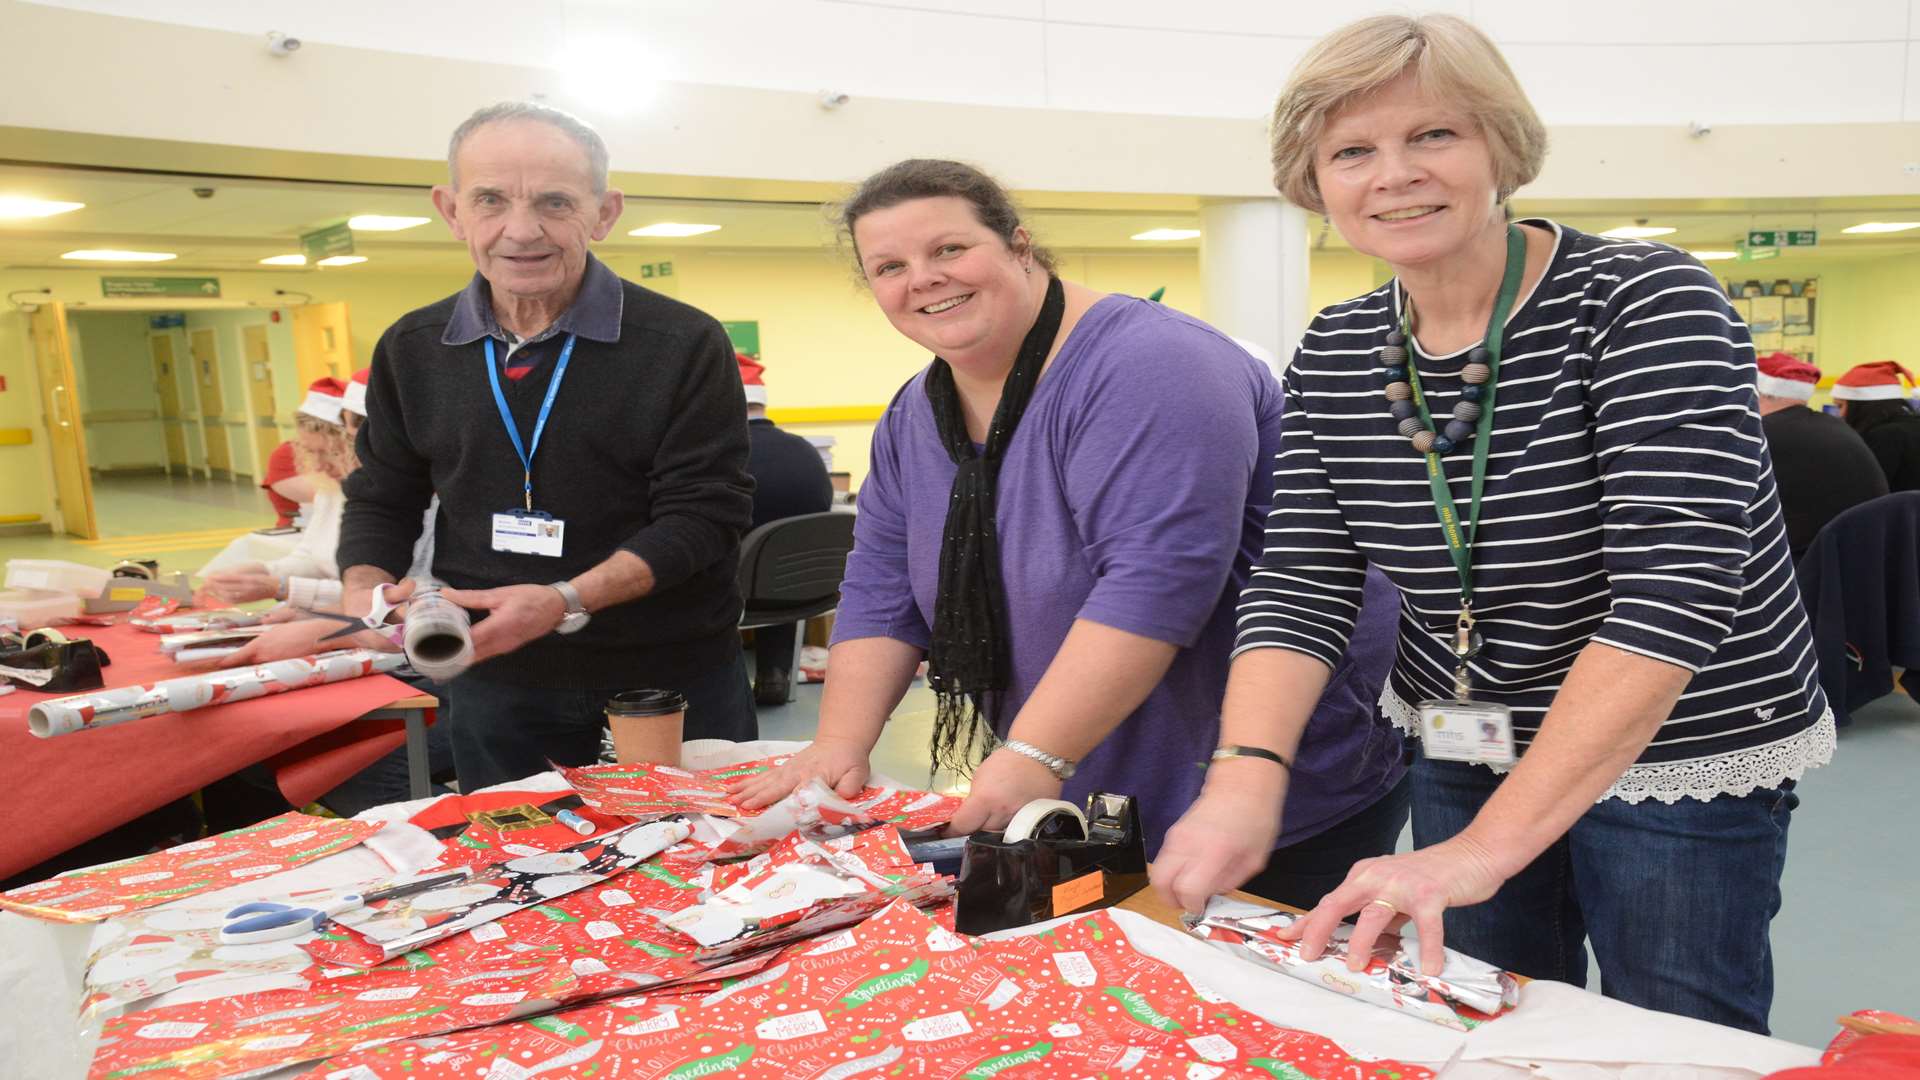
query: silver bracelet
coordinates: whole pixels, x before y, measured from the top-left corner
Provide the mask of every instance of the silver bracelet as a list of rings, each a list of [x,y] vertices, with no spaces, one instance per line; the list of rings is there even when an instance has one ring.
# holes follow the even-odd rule
[[[1000,748],[1005,749],[1040,763],[1059,779],[1064,781],[1071,778],[1077,770],[1077,763],[1039,748],[1029,743],[1016,739],[1009,739],[1002,743]]]

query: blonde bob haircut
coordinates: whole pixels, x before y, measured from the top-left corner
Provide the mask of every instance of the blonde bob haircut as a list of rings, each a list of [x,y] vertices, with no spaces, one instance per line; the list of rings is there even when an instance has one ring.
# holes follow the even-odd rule
[[[1352,22],[1315,44],[1295,68],[1275,105],[1269,134],[1275,186],[1286,200],[1313,213],[1326,212],[1315,174],[1315,149],[1331,117],[1344,107],[1411,71],[1422,90],[1436,99],[1467,110],[1491,149],[1499,200],[1504,202],[1515,190],[1537,178],[1548,148],[1545,128],[1497,47],[1485,34],[1464,19],[1444,14],[1418,17],[1383,15]]]

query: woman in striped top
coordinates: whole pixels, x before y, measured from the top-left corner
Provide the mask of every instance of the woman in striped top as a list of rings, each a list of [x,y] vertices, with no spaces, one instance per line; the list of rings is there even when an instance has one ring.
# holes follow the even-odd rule
[[[1684,253],[1662,245],[1605,239],[1540,219],[1509,224],[1505,200],[1540,169],[1545,131],[1493,43],[1461,19],[1379,17],[1338,30],[1305,57],[1276,105],[1272,138],[1277,185],[1289,201],[1326,215],[1355,248],[1389,263],[1396,279],[1316,317],[1284,379],[1289,401],[1264,552],[1243,595],[1221,738],[1289,752],[1318,689],[1346,645],[1365,567],[1382,569],[1403,592],[1399,653],[1381,707],[1424,744],[1414,771],[1414,852],[1365,861],[1296,928],[1316,956],[1341,918],[1358,912],[1351,953],[1362,957],[1383,928],[1411,922],[1430,972],[1446,944],[1523,974],[1585,984],[1584,938],[1590,937],[1611,997],[1764,1033],[1772,991],[1768,923],[1777,908],[1793,779],[1830,757],[1835,735],[1816,671],[1756,407],[1753,347],[1713,276]],[[1170,835],[1154,870],[1161,887],[1190,910],[1228,886],[1268,840],[1232,828],[1231,807],[1247,794],[1209,787]],[[1436,504],[1452,502],[1459,528],[1443,529]],[[1274,769],[1271,798],[1284,797],[1285,772]],[[1485,490],[1474,499],[1477,457]]]

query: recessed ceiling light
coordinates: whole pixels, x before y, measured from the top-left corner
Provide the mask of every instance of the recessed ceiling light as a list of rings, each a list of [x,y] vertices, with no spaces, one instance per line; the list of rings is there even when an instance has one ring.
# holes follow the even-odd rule
[[[1645,239],[1672,234],[1677,231],[1676,227],[1637,225],[1626,225],[1604,231],[1597,235],[1604,237],[1626,239]]]
[[[303,254],[284,254],[269,257],[259,260],[260,265],[277,266],[305,266],[308,258]]]
[[[681,238],[705,234],[720,230],[723,226],[711,224],[667,222],[660,222],[631,230],[628,235],[636,237]]]
[[[62,253],[61,258],[69,260],[86,261],[136,262],[158,262],[172,260],[178,257],[175,253],[101,249],[82,249]]]
[[[1841,229],[1844,234],[1876,234],[1900,232],[1920,228],[1920,222],[1867,222]]]
[[[320,259],[315,265],[323,267],[332,267],[352,265],[366,262],[368,257],[359,255],[336,255]]]
[[[426,224],[433,219],[422,216],[397,216],[370,214],[352,216],[347,223],[350,229],[356,231],[397,231],[411,228]]]
[[[0,219],[27,219],[48,217],[82,208],[87,204],[77,202],[65,202],[44,200],[22,196],[0,196]]]
[[[1701,261],[1717,261],[1738,259],[1738,252],[1729,250],[1690,250],[1688,254]]]
[[[1157,228],[1132,235],[1131,239],[1138,241],[1167,241],[1193,239],[1201,236],[1201,231],[1193,229]]]

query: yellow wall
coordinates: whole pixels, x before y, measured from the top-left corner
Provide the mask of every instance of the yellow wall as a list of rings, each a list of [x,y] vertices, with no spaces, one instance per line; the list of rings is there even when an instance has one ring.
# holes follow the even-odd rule
[[[1328,306],[1362,295],[1374,289],[1390,275],[1383,264],[1372,258],[1350,250],[1317,251],[1311,256],[1309,276],[1309,311],[1316,313]]]
[[[1718,277],[1737,281],[1818,278],[1820,287],[1814,314],[1819,346],[1814,360],[1828,378],[1840,375],[1858,363],[1894,359],[1920,374],[1920,253],[1873,259],[1820,260],[1786,257],[1750,263],[1716,262],[1707,265]],[[1816,396],[1816,404],[1826,401],[1824,392]]]
[[[854,277],[843,253],[832,250],[815,252],[672,251],[645,255],[646,262],[670,258],[676,267],[669,292],[722,320],[758,320],[771,405],[777,415],[782,408],[879,409],[929,358],[924,351],[895,332]],[[350,305],[355,363],[364,367],[381,332],[402,314],[459,290],[467,281],[466,273],[394,274],[360,266],[336,271],[221,273],[223,297],[259,304],[259,309],[188,312],[188,324],[218,327],[230,413],[245,414],[239,326],[268,320],[268,307],[290,303],[274,289],[302,290],[318,301],[344,300]],[[34,428],[36,443],[29,447],[0,447],[0,467],[8,481],[0,487],[0,514],[38,512],[51,518],[51,492],[24,315],[0,307],[0,370],[9,387],[0,397],[0,425]],[[1204,319],[1207,315],[1198,255],[1191,250],[1130,254],[1060,252],[1061,274],[1095,289],[1143,296],[1164,286],[1164,303]],[[1350,251],[1315,253],[1309,298],[1314,310],[1371,290],[1380,278],[1377,263]],[[853,473],[856,487],[866,472],[871,420],[838,419],[829,423],[791,424],[799,434],[835,436],[835,468]],[[61,300],[98,300],[97,271],[0,270],[0,291],[52,286]],[[290,415],[302,390],[293,374],[289,323],[269,324],[280,412]],[[641,256],[614,256],[608,263],[617,273],[637,279]],[[240,469],[251,465],[244,442],[234,440]],[[1918,262],[1905,270],[1909,290],[1914,287]]]

